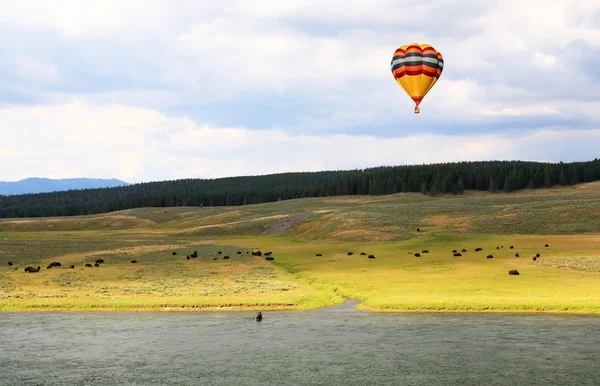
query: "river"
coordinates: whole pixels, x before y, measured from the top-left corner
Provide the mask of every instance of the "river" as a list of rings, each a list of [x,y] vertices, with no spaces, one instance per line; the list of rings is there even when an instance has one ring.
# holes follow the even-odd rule
[[[253,312],[190,313],[0,313],[0,384],[13,386],[30,385],[364,385],[600,385],[600,318],[595,316],[487,314],[394,314],[359,311],[348,305],[315,311],[265,312],[263,322],[255,322]]]

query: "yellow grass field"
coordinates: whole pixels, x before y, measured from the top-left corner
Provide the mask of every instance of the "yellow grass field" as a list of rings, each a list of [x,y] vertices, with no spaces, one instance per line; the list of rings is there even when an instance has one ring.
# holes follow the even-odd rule
[[[361,301],[360,309],[391,312],[513,312],[600,313],[600,183],[506,194],[471,193],[459,196],[430,197],[418,194],[303,199],[239,207],[195,208],[144,208],[99,215],[58,218],[0,220],[0,311],[146,311],[289,310],[318,308],[338,304],[349,298]],[[273,261],[250,254],[255,251],[272,252]],[[24,273],[26,266],[42,267],[39,273]],[[105,260],[99,267],[84,267],[99,259]],[[57,261],[63,266],[47,269],[47,264]],[[520,271],[518,276],[507,274],[512,268]],[[198,258],[185,259],[196,250]],[[463,256],[452,256],[455,249]]]

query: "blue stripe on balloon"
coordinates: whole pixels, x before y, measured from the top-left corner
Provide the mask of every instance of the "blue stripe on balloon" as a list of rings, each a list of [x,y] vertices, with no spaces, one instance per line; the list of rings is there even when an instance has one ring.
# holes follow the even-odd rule
[[[418,52],[410,52],[412,53],[408,53],[405,55],[408,59],[408,57],[418,57],[422,58],[423,56],[423,54]]]

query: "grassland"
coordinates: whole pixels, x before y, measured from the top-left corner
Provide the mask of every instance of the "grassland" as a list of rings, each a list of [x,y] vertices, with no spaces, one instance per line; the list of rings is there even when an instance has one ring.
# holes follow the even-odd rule
[[[362,301],[361,308],[377,311],[510,312],[543,312],[600,313],[600,183],[506,194],[469,193],[459,196],[430,197],[418,194],[303,199],[239,207],[196,208],[188,207],[135,209],[101,215],[36,219],[9,219],[0,221],[0,310],[196,311],[201,310],[288,310],[316,308],[342,303],[347,297]],[[273,252],[273,262],[248,253],[256,249]],[[25,266],[42,267],[40,273],[24,273]],[[85,268],[100,257],[106,262],[99,267]],[[45,268],[52,261],[61,261],[63,267]],[[452,250],[468,250],[459,257],[453,256]],[[509,269],[518,269],[520,276],[508,276]],[[197,259],[186,259],[194,250],[199,254]],[[418,258],[413,253],[430,250]],[[541,256],[536,262],[531,259],[538,252]],[[374,254],[373,260],[359,253]]]

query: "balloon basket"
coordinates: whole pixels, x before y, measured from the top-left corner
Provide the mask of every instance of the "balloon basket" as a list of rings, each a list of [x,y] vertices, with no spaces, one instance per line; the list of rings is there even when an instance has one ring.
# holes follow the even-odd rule
[[[419,114],[420,112],[419,106],[415,106],[414,111],[415,114]]]

